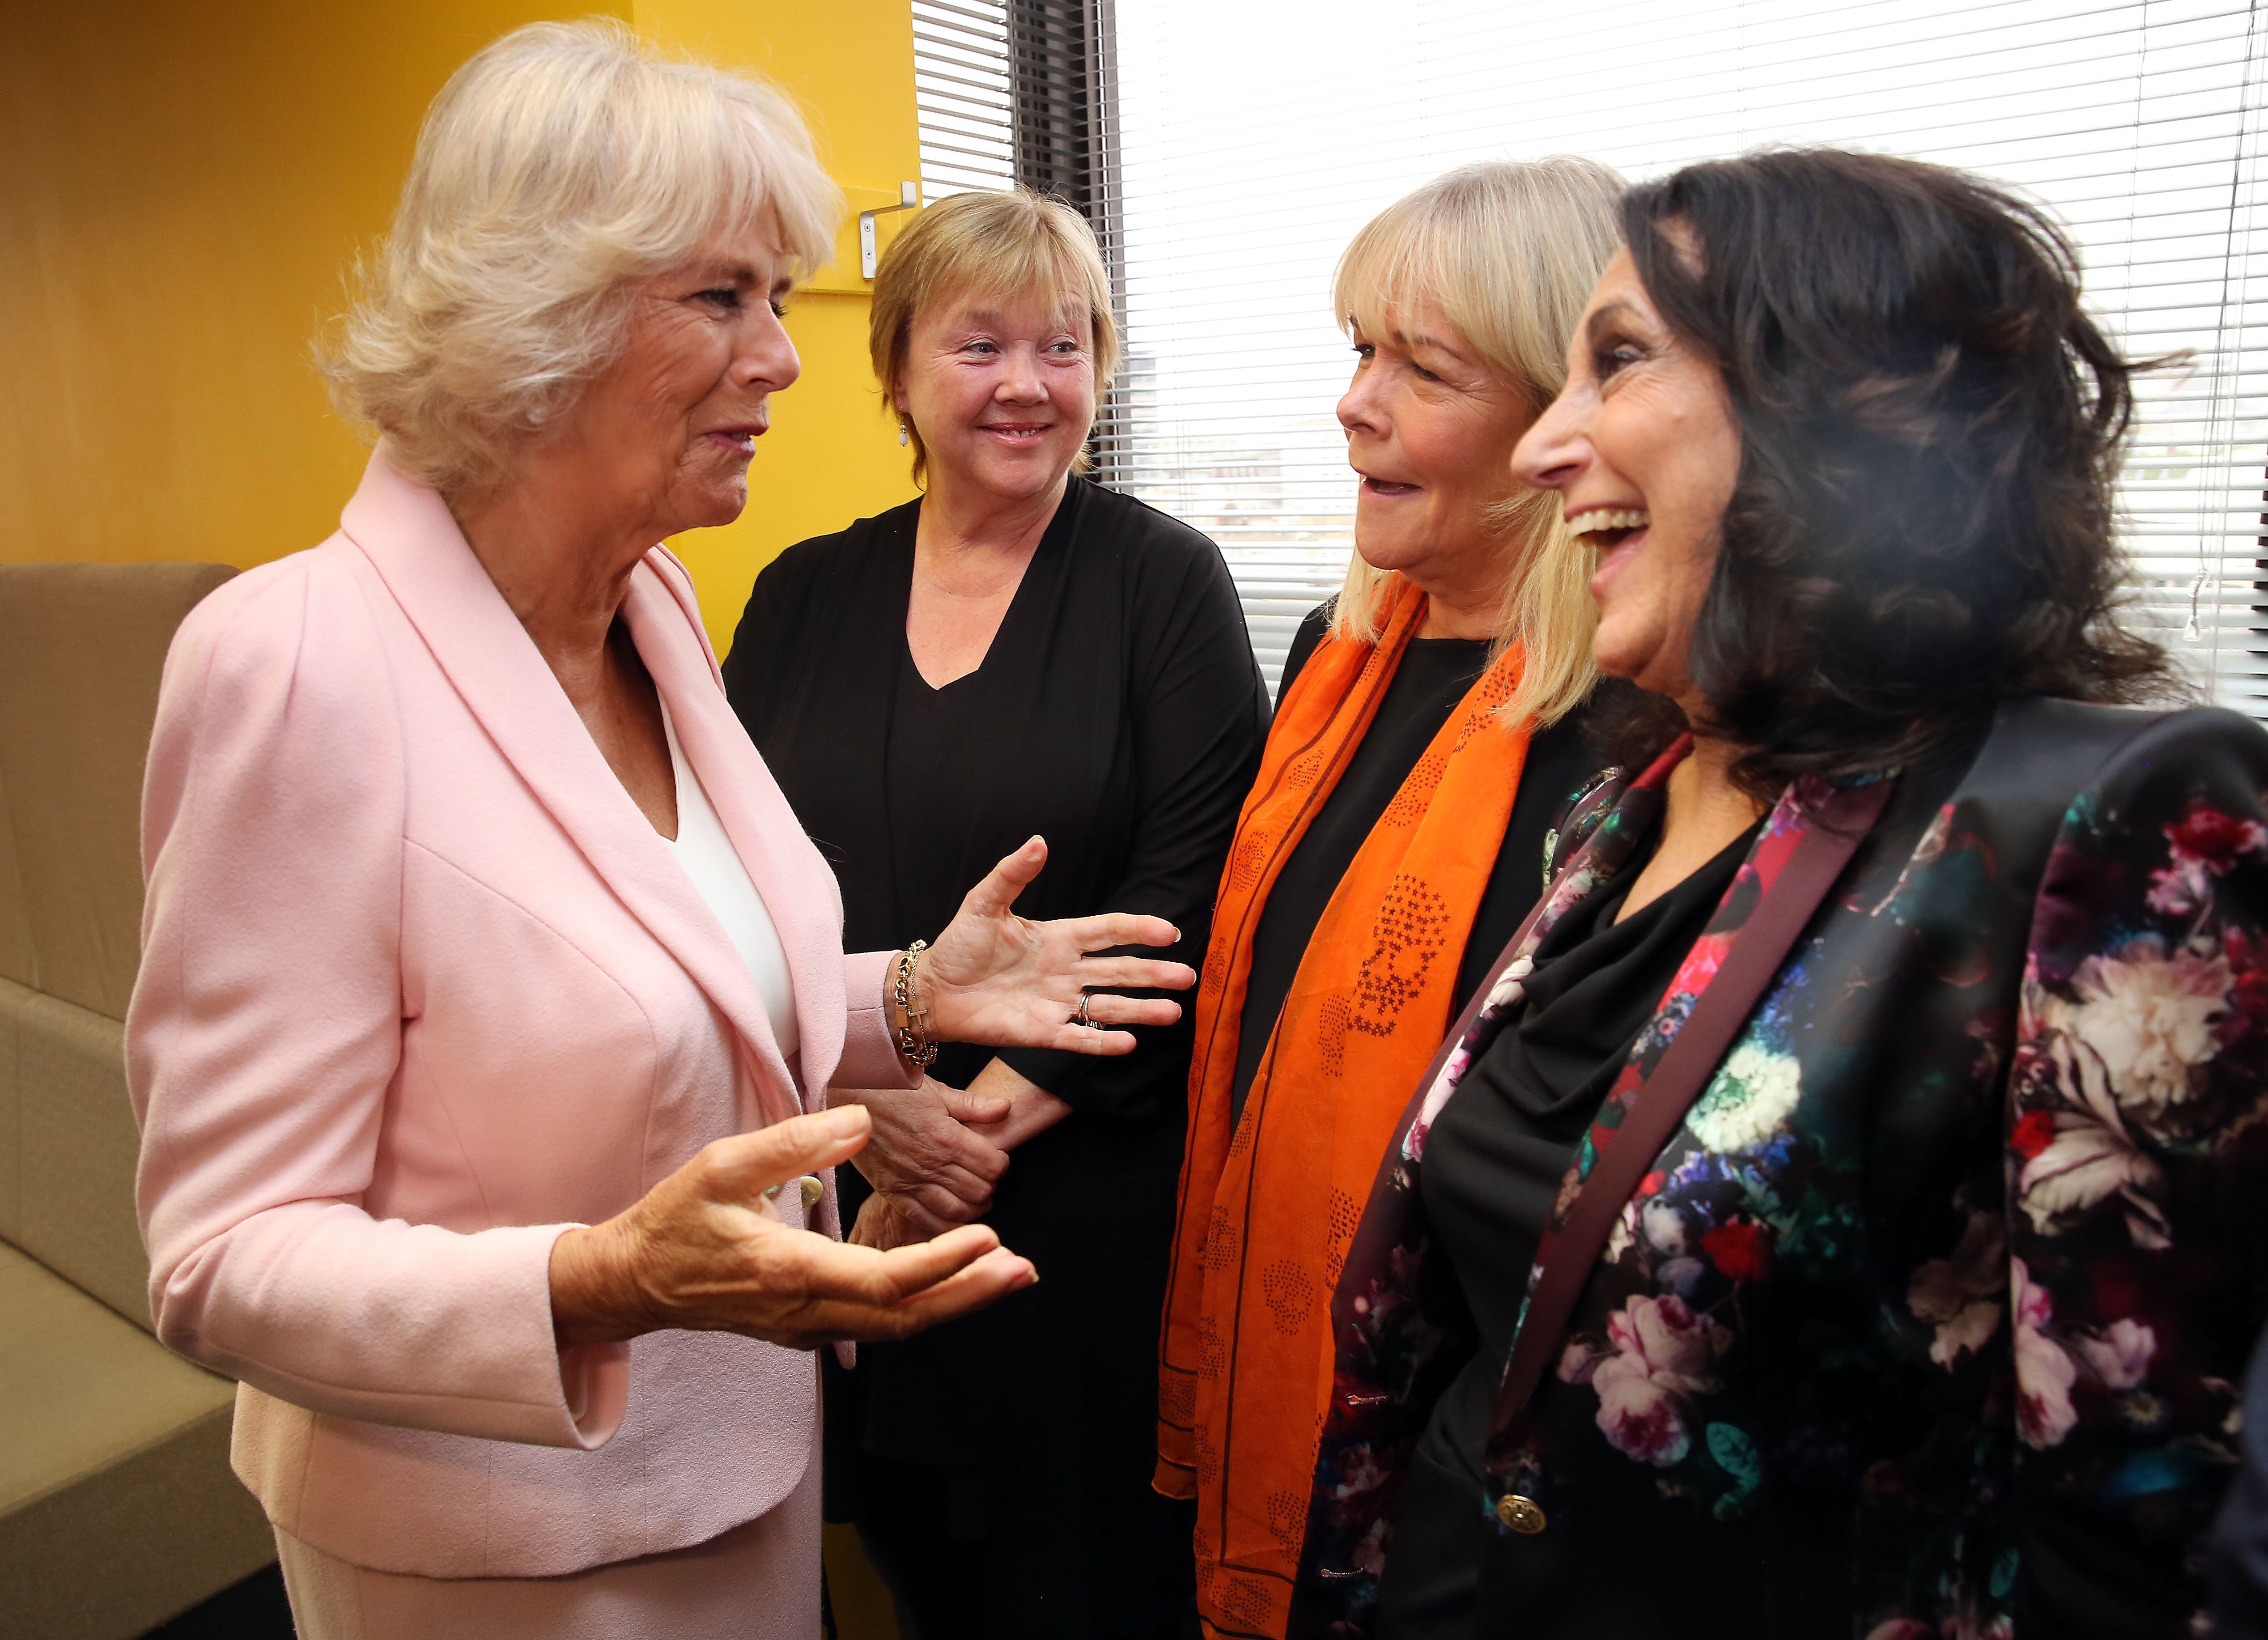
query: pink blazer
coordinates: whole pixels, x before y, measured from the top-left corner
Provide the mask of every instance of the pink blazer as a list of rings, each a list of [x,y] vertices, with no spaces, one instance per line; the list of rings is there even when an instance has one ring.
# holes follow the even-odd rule
[[[138,1194],[158,1335],[172,1349],[240,1379],[232,1461],[277,1526],[356,1564],[434,1577],[551,1575],[698,1542],[759,1515],[792,1490],[811,1458],[816,1415],[813,1357],[729,1335],[666,1331],[621,1346],[555,1348],[547,1269],[556,1236],[620,1210],[711,1141],[815,1106],[827,1084],[905,1085],[881,1013],[887,954],[844,957],[837,888],[728,706],[684,568],[659,546],[632,575],[625,617],[684,746],[777,925],[794,978],[800,1063],[783,1061],[755,985],[721,927],[620,783],[436,493],[394,471],[381,448],[328,541],[228,582],[182,624],[166,664],[144,793],[144,955],[128,1021],[129,1078],[144,1136]]]

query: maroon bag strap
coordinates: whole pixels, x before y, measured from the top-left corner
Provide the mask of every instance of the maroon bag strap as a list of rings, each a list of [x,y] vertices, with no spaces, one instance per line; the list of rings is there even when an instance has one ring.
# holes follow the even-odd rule
[[[1565,1327],[1624,1207],[1703,1090],[1810,920],[1879,817],[1896,779],[1887,777],[1862,785],[1836,789],[1820,806],[1803,837],[1744,925],[1686,1020],[1645,1082],[1632,1107],[1581,1187],[1528,1304],[1501,1382],[1491,1446],[1495,1450],[1512,1431],[1562,1345]]]

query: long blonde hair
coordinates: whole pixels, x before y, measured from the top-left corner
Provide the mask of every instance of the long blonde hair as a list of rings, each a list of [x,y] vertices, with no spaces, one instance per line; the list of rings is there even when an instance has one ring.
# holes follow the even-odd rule
[[[1344,327],[1372,335],[1390,335],[1392,312],[1430,305],[1486,365],[1539,412],[1565,386],[1566,346],[1594,284],[1621,243],[1615,210],[1625,183],[1613,169],[1579,157],[1557,156],[1534,162],[1482,161],[1454,169],[1395,202],[1359,232],[1339,261],[1334,281],[1335,310]],[[1497,637],[1498,648],[1518,640],[1526,653],[1522,681],[1503,710],[1507,719],[1553,723],[1585,699],[1595,678],[1590,643],[1596,616],[1587,586],[1590,562],[1565,527],[1556,493],[1526,489],[1504,504],[1491,523],[1504,542],[1508,585]],[[1331,626],[1333,635],[1373,643],[1381,633],[1393,575],[1366,563],[1359,552],[1352,555]]]

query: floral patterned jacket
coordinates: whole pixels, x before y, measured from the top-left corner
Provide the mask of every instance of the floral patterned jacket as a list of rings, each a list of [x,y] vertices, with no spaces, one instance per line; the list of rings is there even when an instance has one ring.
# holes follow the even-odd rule
[[[2268,733],[2225,711],[2153,714],[2034,699],[2003,708],[1981,752],[1904,774],[1889,807],[1630,1203],[1577,1308],[1557,1365],[1517,1425],[1500,1416],[1474,1529],[1487,1537],[1478,1636],[1955,1636],[2201,1634],[2204,1541],[2237,1456],[2238,1387],[2268,1304]],[[1446,1259],[1432,1255],[1418,1197],[1415,1097],[1351,1248],[1333,1304],[1339,1345],[1291,1634],[1366,1635],[1404,1466],[1434,1401],[1473,1348]],[[1754,854],[1631,1051],[1640,1063],[1663,1052],[1757,895]],[[1570,877],[1594,888],[1655,823],[1655,794],[1609,789]],[[1511,1492],[1540,1505],[1543,1529],[1520,1535],[1496,1523],[1495,1503]],[[1617,1115],[1611,1098],[1562,1189],[1560,1214]],[[1784,803],[1762,828],[1759,850],[1804,821]]]

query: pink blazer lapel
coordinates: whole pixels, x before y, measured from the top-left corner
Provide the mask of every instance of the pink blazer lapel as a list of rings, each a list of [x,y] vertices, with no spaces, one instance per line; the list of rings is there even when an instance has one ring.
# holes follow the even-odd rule
[[[718,667],[706,639],[690,575],[666,547],[656,547],[633,575],[624,612],[633,636],[674,717],[681,745],[773,920],[794,977],[796,1010],[806,1080],[805,1103],[812,1110],[823,1105],[825,1074],[840,1061],[846,1025],[841,898],[832,871],[808,838],[726,699]]]
[[[458,693],[513,769],[629,910],[652,933],[737,1029],[754,1073],[762,1122],[777,1121],[798,1110],[796,1085],[775,1041],[754,981],[704,901],[612,772],[545,661],[477,560],[438,494],[395,471],[380,445],[342,518],[342,533],[367,557]],[[683,678],[698,674],[706,659],[698,632],[649,615],[631,618],[632,633],[681,724],[700,712]],[[798,945],[788,943],[792,913],[781,928],[799,995],[799,1025],[812,1032]],[[736,818],[715,786],[706,786],[735,843],[746,850],[748,817]],[[751,875],[777,920],[781,910],[770,884],[752,868]],[[807,1035],[804,1057],[816,1066],[821,1040]],[[839,954],[828,971],[839,997],[842,971]],[[833,1033],[838,1052],[843,1028],[839,1003]]]

